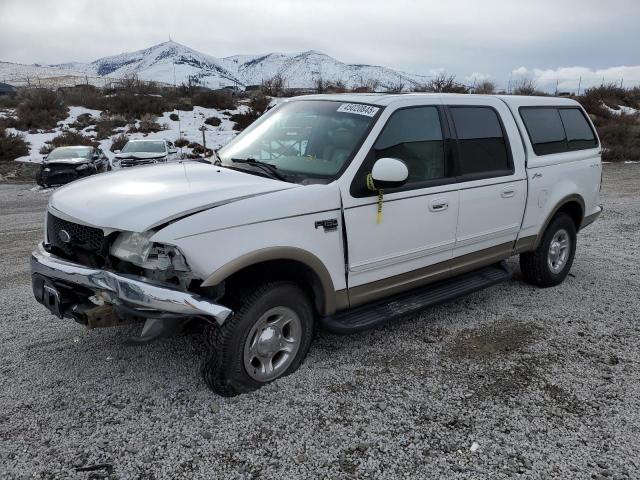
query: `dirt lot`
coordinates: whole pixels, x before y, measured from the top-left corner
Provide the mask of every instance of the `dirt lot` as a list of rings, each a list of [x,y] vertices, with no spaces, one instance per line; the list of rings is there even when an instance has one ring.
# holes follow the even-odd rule
[[[89,331],[72,322],[55,319],[31,298],[28,254],[39,238],[47,194],[30,191],[27,185],[0,185],[0,477],[5,478],[424,478],[623,479],[640,478],[640,215],[640,165],[605,165],[604,212],[600,220],[580,234],[575,262],[568,280],[558,288],[539,290],[521,282],[516,260],[514,280],[371,332],[343,338],[320,332],[305,363],[297,373],[252,394],[227,400],[208,392],[198,373],[202,347],[197,338],[186,336],[136,348],[122,345],[128,331],[110,329]]]

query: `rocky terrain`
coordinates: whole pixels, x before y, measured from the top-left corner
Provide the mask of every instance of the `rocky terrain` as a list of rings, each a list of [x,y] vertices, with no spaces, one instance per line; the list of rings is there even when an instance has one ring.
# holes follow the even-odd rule
[[[604,214],[580,234],[573,270],[563,285],[544,291],[522,283],[515,258],[513,280],[370,332],[347,337],[319,333],[301,370],[252,394],[224,400],[208,391],[198,373],[202,346],[197,336],[183,336],[140,347],[127,347],[123,343],[130,331],[119,329],[87,330],[69,320],[59,321],[33,300],[30,288],[28,254],[40,237],[47,193],[31,191],[27,185],[0,185],[0,346],[0,478],[234,478],[279,478],[616,479],[639,479],[640,397],[640,301],[640,164],[606,164],[604,171]]]

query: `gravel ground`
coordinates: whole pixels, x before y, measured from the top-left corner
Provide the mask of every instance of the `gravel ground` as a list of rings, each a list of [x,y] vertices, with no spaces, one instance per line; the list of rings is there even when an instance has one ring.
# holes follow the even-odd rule
[[[126,329],[86,330],[73,322],[52,317],[31,298],[28,268],[28,254],[39,238],[47,194],[30,191],[26,185],[0,185],[0,361],[0,478],[77,478],[432,478],[613,479],[640,478],[640,345],[639,315],[640,267],[640,165],[605,165],[604,215],[580,235],[575,264],[565,284],[542,291],[523,283],[514,260],[514,280],[368,333],[345,337],[320,333],[300,371],[257,392],[227,400],[209,393],[197,372],[203,347],[196,337],[184,336],[140,347],[125,347]]]

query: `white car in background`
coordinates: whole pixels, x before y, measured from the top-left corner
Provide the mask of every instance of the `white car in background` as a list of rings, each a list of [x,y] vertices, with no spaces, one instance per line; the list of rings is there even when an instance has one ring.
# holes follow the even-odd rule
[[[125,168],[142,165],[174,161],[179,159],[178,151],[171,141],[164,139],[155,139],[153,140],[145,139],[139,140],[129,140],[125,145],[121,151],[119,150],[114,151],[115,156],[110,162],[111,169]]]

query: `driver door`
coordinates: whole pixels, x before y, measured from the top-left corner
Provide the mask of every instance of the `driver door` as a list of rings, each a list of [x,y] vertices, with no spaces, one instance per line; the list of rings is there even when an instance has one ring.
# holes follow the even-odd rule
[[[443,110],[436,105],[401,108],[392,113],[355,176],[350,188],[351,197],[344,209],[348,250],[347,273],[350,303],[354,306],[446,277],[449,273],[448,262],[451,258],[455,240],[459,206],[459,197],[455,177],[455,171],[448,145],[449,134]],[[404,186],[383,192],[382,217],[378,224],[378,194],[366,188],[366,177],[376,160],[385,157],[400,159],[408,166],[409,176]]]

